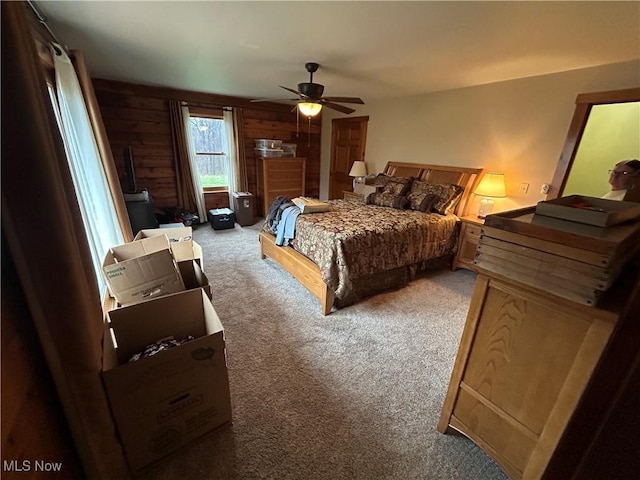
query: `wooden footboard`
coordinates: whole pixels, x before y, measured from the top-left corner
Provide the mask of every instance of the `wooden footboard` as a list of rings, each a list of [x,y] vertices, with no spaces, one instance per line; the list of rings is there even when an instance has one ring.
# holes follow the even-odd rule
[[[260,232],[259,237],[261,248],[261,258],[269,257],[277,263],[295,278],[312,294],[319,300],[321,305],[322,315],[328,315],[331,311],[334,300],[334,293],[322,280],[319,267],[305,256],[297,252],[291,247],[287,246],[285,247],[275,245],[275,236],[265,232]]]

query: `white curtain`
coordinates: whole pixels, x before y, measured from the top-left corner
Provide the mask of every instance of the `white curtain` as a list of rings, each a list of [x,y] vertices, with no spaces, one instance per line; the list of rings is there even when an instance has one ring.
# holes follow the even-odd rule
[[[208,221],[207,212],[205,205],[204,194],[197,163],[197,157],[191,132],[189,107],[183,105],[182,110],[182,116],[184,124],[184,129],[187,140],[187,146],[189,154],[190,169],[193,183],[196,194],[196,201],[200,223],[204,223]]]
[[[82,217],[79,221],[83,222],[87,235],[101,296],[106,293],[106,284],[102,272],[102,263],[105,255],[110,247],[124,243],[124,238],[119,225],[115,207],[112,199],[80,85],[74,68],[70,60],[62,48],[56,44],[57,51],[53,51],[55,74],[55,85],[57,96],[57,106],[54,101],[58,116],[63,140]]]
[[[234,201],[233,193],[238,191],[237,171],[238,153],[237,155],[236,138],[234,124],[234,114],[232,110],[225,108],[223,111],[223,119],[227,136],[228,156],[228,177],[229,199],[230,208],[233,209]]]

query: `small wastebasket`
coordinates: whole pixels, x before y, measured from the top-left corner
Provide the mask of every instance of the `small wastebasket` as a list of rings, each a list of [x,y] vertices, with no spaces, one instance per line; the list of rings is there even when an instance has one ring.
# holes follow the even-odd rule
[[[253,194],[246,192],[233,192],[233,208],[236,218],[236,222],[241,226],[250,226],[254,224],[254,206],[253,204],[254,200]]]

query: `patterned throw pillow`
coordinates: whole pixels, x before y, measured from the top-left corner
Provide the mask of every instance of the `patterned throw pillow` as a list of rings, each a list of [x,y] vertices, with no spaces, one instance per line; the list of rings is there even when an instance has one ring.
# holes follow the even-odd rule
[[[405,195],[395,195],[391,193],[381,192],[374,192],[369,195],[366,200],[366,204],[373,204],[373,205],[390,207],[398,209],[404,209],[407,205],[408,201]]]
[[[433,205],[437,202],[438,198],[436,195],[424,193],[411,193],[406,196],[407,200],[407,208],[413,210],[424,212],[428,212],[432,211]]]
[[[384,187],[386,184],[389,178],[391,178],[391,177],[383,173],[378,173],[373,182],[373,185],[377,187]]]
[[[453,188],[454,192],[446,205],[444,210],[446,214],[451,213],[457,205],[461,199],[462,195],[464,191],[464,187],[459,185],[453,184],[450,186]]]
[[[413,180],[410,191],[406,194],[408,202],[407,208],[424,212],[429,212],[438,199],[438,196],[431,192],[427,183],[417,180]]]
[[[381,192],[393,195],[400,195],[404,196],[410,190],[413,179],[413,177],[388,177],[386,182]]]
[[[412,185],[411,189],[407,196],[409,200],[410,205],[422,206],[423,209],[427,205],[422,203],[429,196],[434,196],[432,203],[428,206],[430,211],[444,215],[451,212],[460,199],[463,191],[463,187],[453,184],[431,184],[421,181],[415,180]],[[419,211],[420,208],[413,208]],[[420,210],[424,212],[429,210]]]

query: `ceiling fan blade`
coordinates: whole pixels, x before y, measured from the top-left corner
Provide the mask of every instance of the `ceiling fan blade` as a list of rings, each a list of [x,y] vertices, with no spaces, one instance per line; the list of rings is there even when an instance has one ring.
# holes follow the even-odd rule
[[[286,87],[280,85],[280,88],[282,88],[297,95],[298,95],[303,98],[308,98],[303,94],[297,91],[290,88]]]
[[[357,97],[323,97],[323,99],[332,102],[349,103],[360,104],[364,105],[364,101],[361,99]]]
[[[278,99],[268,98],[265,98],[261,99],[253,99],[249,101],[252,102],[270,102],[289,101],[299,101],[299,98],[292,99],[288,98],[287,99],[283,98]]]
[[[325,99],[321,99],[321,104],[326,107],[343,113],[348,114],[355,112],[355,110],[349,107],[344,106],[337,104],[325,101]]]

